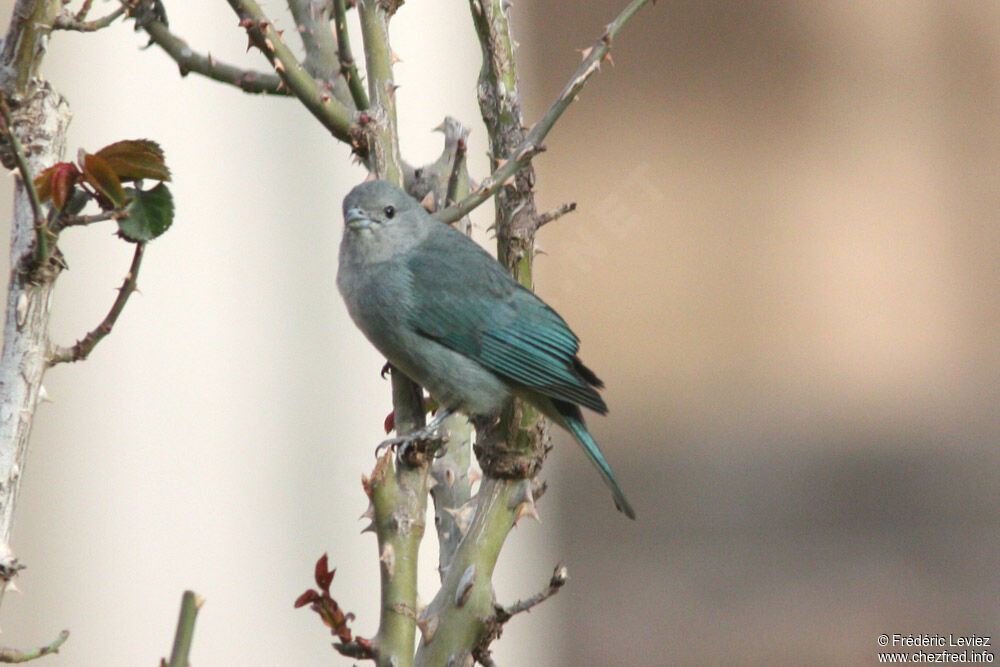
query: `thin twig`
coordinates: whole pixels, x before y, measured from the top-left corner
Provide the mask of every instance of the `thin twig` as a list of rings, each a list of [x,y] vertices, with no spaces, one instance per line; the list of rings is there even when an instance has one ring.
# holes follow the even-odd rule
[[[85,7],[76,15],[65,12],[57,17],[53,24],[53,29],[83,32],[94,32],[110,26],[115,20],[124,15],[127,8],[123,5],[104,17],[90,21],[86,21],[82,18],[87,13],[83,10],[89,9],[89,7]]]
[[[365,88],[358,71],[351,46],[346,23],[346,0],[333,0],[334,10],[334,24],[338,47],[338,57],[340,65],[340,72],[347,82],[356,106],[360,111],[369,108],[369,101]]]
[[[14,131],[11,111],[4,96],[0,94],[0,130],[5,136],[9,144],[32,208],[36,238],[35,259],[39,267],[49,259],[48,236],[48,229],[41,202],[34,184],[34,178],[28,165],[20,143]]]
[[[283,96],[288,96],[292,93],[283,85],[280,77],[276,74],[244,69],[218,61],[210,54],[202,54],[191,49],[186,41],[174,34],[163,22],[156,19],[150,11],[145,18],[136,17],[138,27],[142,28],[149,36],[152,42],[161,48],[178,66],[182,77],[192,72],[220,82],[235,86],[248,93],[259,93]]]
[[[192,643],[195,621],[198,613],[205,600],[190,589],[183,594],[181,607],[170,660],[167,667],[188,667],[189,663],[188,659]]]
[[[447,184],[445,203],[446,206],[454,204],[456,199],[458,186],[461,175],[465,162],[467,148],[466,141],[461,137],[457,140],[453,166]]]
[[[132,293],[136,291],[137,279],[146,243],[140,241],[136,246],[130,267],[117,296],[106,316],[98,326],[69,348],[57,348],[50,356],[47,364],[51,367],[59,363],[82,361],[87,358],[97,344],[110,333]]]
[[[364,147],[357,143],[358,128],[353,122],[353,113],[329,92],[323,89],[296,58],[277,30],[255,0],[227,0],[240,20],[240,26],[246,29],[252,45],[258,48],[272,64],[284,83],[311,113],[338,139],[353,146],[364,157]]]
[[[568,580],[568,570],[564,564],[558,564],[555,568],[546,589],[524,600],[519,601],[508,607],[498,607],[497,614],[501,622],[505,622],[518,613],[527,612],[539,604],[558,593]]]
[[[539,215],[537,219],[537,225],[540,227],[548,223],[556,220],[564,215],[575,211],[577,206],[576,201],[563,204],[556,209]]]
[[[57,653],[62,644],[67,640],[70,634],[68,630],[62,630],[54,640],[47,645],[28,651],[23,651],[11,648],[0,648],[0,663],[20,663],[30,661],[52,653]]]
[[[639,9],[654,0],[634,0],[610,23],[592,47],[586,51],[583,61],[558,98],[538,122],[533,126],[520,146],[512,154],[512,158],[500,164],[497,169],[484,180],[478,189],[461,201],[438,212],[435,216],[444,222],[450,223],[466,215],[494,194],[536,155],[544,149],[542,142],[559,118],[574,100],[589,78],[600,69],[600,65],[610,51],[613,39]]]
[[[90,10],[92,6],[93,0],[84,0],[80,9],[75,16],[75,20],[82,22],[86,20],[86,17]]]
[[[66,215],[57,217],[50,225],[50,228],[53,233],[57,233],[68,227],[79,226],[85,226],[96,223],[112,220],[116,221],[120,219],[129,216],[127,212],[121,209],[113,209],[113,210],[91,215]]]

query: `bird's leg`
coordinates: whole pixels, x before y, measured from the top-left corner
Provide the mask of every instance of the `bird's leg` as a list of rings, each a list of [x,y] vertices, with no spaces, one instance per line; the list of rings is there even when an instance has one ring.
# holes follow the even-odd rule
[[[442,437],[434,437],[440,427],[442,422],[454,413],[453,409],[445,407],[440,407],[433,419],[426,425],[407,434],[387,439],[381,442],[376,449],[376,457],[380,456],[384,449],[388,447],[396,449],[400,446],[408,447],[417,442],[437,439],[443,441]]]

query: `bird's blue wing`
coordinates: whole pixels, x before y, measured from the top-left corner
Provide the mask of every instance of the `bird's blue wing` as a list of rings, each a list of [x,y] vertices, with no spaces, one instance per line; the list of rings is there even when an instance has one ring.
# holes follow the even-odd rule
[[[605,413],[608,409],[595,388],[602,386],[599,379],[577,359],[579,341],[560,316],[536,296],[516,283],[488,253],[456,230],[443,224],[431,234],[408,261],[415,297],[410,313],[410,324],[420,333],[472,359],[511,382],[548,396]]]

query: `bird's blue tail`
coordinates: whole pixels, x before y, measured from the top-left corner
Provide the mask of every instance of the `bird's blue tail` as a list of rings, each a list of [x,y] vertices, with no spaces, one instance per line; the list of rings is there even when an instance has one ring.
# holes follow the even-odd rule
[[[623,513],[629,518],[634,520],[636,516],[634,511],[624,494],[600,448],[587,429],[580,410],[577,406],[559,401],[552,401],[568,429],[582,446],[588,457],[600,473],[604,482],[612,492],[617,509]]]

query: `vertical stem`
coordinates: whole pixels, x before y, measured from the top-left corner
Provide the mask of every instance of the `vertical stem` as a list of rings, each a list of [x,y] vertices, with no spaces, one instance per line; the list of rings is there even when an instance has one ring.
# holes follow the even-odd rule
[[[373,641],[378,665],[405,667],[413,663],[417,605],[417,565],[420,542],[423,536],[427,502],[428,464],[426,460],[413,462],[396,459],[393,468],[381,476],[373,475],[372,492],[376,529],[379,541],[382,591],[379,630]],[[398,140],[393,75],[393,56],[388,35],[388,21],[399,4],[390,0],[359,0],[357,6],[361,23],[368,77],[370,106],[362,115],[363,134],[369,158],[369,165],[376,176],[402,186],[403,178]],[[395,368],[392,373],[392,389],[395,424],[398,433],[406,433],[425,425],[425,414],[421,388]]]
[[[6,304],[3,346],[0,362],[0,531],[0,597],[20,567],[10,545],[14,512],[20,480],[25,464],[29,437],[36,409],[48,353],[48,329],[52,291],[59,267],[38,267],[32,262],[31,245],[36,237],[36,219],[25,182],[16,183],[10,254],[11,271]],[[3,96],[12,106],[12,130],[25,148],[28,171],[35,174],[59,159],[64,151],[69,112],[66,102],[46,84],[35,79],[44,51],[44,43],[63,4],[60,0],[19,0],[14,9],[10,27],[0,57],[0,86]]]
[[[359,12],[363,37],[369,88],[370,110],[374,117],[368,127],[370,163],[378,177],[403,186],[403,179],[397,132],[395,89],[392,70],[394,58],[388,35],[388,22],[399,3],[388,0],[358,0],[357,8]]]

